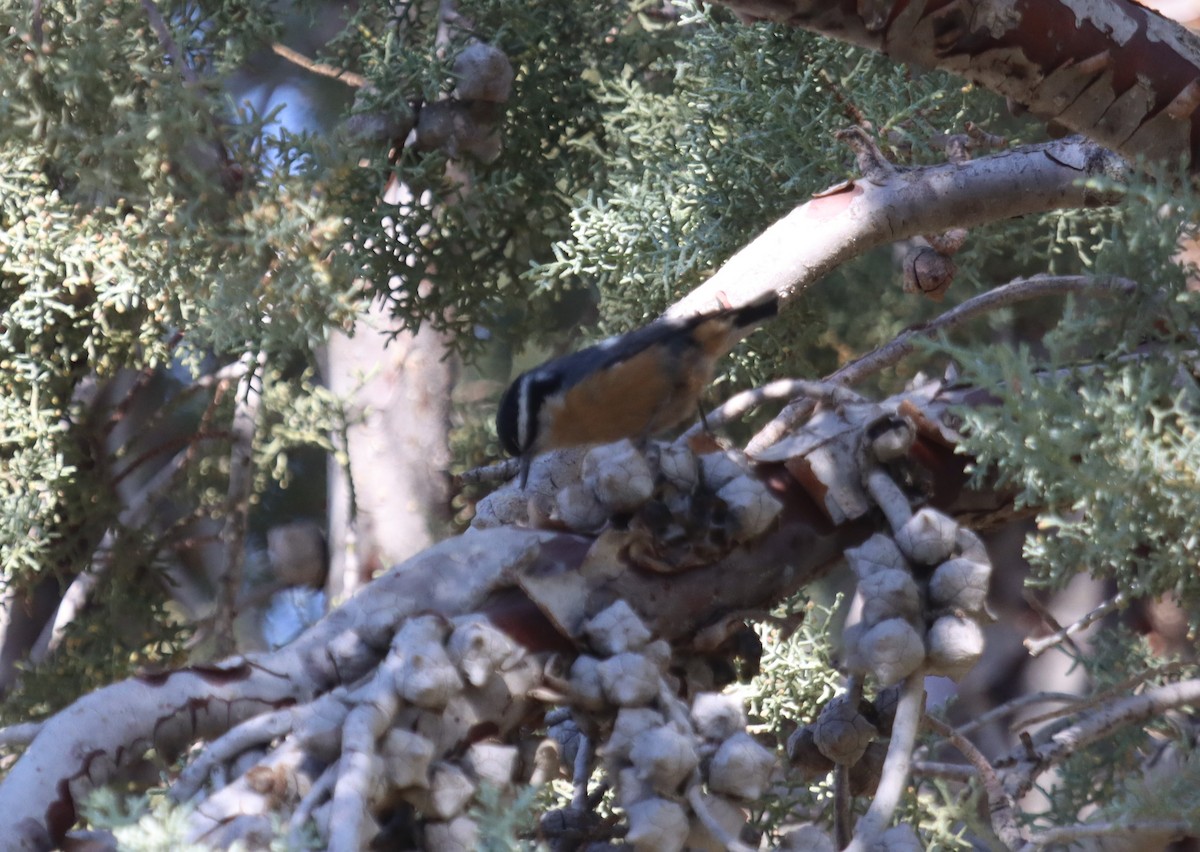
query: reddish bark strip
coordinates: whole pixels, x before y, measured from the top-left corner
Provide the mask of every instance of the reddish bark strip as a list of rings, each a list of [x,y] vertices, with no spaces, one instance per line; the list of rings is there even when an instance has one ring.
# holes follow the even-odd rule
[[[725,0],[745,20],[771,20],[798,26],[881,52],[901,62],[952,72],[1028,107],[1035,115],[1087,136],[1131,159],[1188,159],[1194,170],[1200,149],[1200,39],[1180,25],[1130,0],[845,0]]]

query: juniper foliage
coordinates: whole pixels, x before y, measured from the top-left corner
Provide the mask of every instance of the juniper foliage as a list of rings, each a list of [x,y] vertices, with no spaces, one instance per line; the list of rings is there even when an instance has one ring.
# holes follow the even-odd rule
[[[1000,404],[964,412],[969,436],[963,448],[973,454],[980,477],[995,469],[1019,490],[1018,502],[1039,508],[1039,531],[1028,540],[1026,551],[1040,584],[1060,588],[1081,570],[1110,580],[1132,594],[1175,594],[1192,609],[1200,599],[1200,584],[1193,569],[1200,544],[1193,521],[1200,506],[1195,481],[1199,448],[1196,424],[1200,390],[1195,379],[1190,339],[1200,308],[1193,286],[1194,266],[1174,261],[1180,245],[1194,236],[1198,207],[1195,191],[1159,176],[1133,182],[1120,205],[1092,217],[1089,226],[1059,243],[1058,266],[1072,254],[1074,268],[1134,280],[1140,285],[1128,299],[1078,298],[1068,301],[1059,324],[1037,343],[948,348],[965,370],[964,377],[996,391]]]

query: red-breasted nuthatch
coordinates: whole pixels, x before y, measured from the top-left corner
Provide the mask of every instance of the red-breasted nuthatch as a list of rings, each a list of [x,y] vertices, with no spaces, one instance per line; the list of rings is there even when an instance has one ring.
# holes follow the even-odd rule
[[[614,442],[626,438],[645,438],[679,425],[696,414],[701,393],[712,379],[717,360],[739,339],[741,329],[777,314],[778,298],[772,298],[739,308],[725,308],[686,318],[665,318],[571,354],[551,360],[518,376],[505,392],[499,406],[496,423],[500,443],[508,453],[521,458],[521,484],[524,488],[532,458],[538,453],[557,448]]]

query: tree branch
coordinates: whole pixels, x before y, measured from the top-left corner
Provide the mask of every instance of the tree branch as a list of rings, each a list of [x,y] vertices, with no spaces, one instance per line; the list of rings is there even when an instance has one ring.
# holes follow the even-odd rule
[[[1038,692],[1020,695],[981,714],[965,722],[956,729],[956,733],[963,736],[1001,717],[1009,714],[1029,705],[1050,702],[1072,704],[1077,704],[1084,700],[1083,696],[1075,694],[1050,692]]]
[[[825,383],[837,385],[853,385],[899,362],[914,351],[918,340],[932,340],[942,333],[992,311],[1037,298],[1083,292],[1098,295],[1131,294],[1138,284],[1127,279],[1096,278],[1089,276],[1052,276],[1048,275],[1016,280],[969,299],[931,320],[910,326],[886,344],[844,365],[824,379]],[[755,436],[746,449],[753,456],[773,443],[812,414],[817,400],[809,395],[791,402]]]
[[[1071,624],[1057,630],[1049,636],[1038,638],[1026,638],[1023,643],[1031,656],[1036,657],[1066,640],[1075,634],[1081,632],[1110,613],[1127,605],[1129,601],[1129,596],[1125,591],[1121,591]]]
[[[682,442],[704,431],[706,427],[711,429],[739,419],[755,409],[770,402],[792,400],[799,396],[809,400],[834,405],[865,401],[862,396],[846,387],[832,382],[795,379],[781,379],[763,386],[738,393],[707,413],[702,420],[685,431],[678,440]]]
[[[936,717],[928,714],[924,720],[925,724],[939,735],[945,737],[968,761],[975,769],[983,783],[987,796],[992,827],[1000,839],[1010,850],[1024,842],[1017,820],[1012,798],[1007,793],[995,769],[984,755],[972,742]]]
[[[450,613],[479,609],[502,582],[503,573],[515,563],[546,569],[579,552],[570,546],[570,536],[533,531],[495,530],[479,535],[451,540],[428,550],[374,581],[369,594],[358,595],[279,651],[233,658],[220,666],[188,668],[159,676],[130,679],[92,692],[45,722],[27,751],[0,784],[0,837],[26,837],[25,821],[48,828],[58,838],[74,823],[77,805],[90,791],[107,782],[119,768],[152,747],[165,756],[174,755],[197,738],[212,739],[253,716],[310,700],[340,683],[352,683],[378,663],[380,637],[386,643],[398,624],[425,608]]]
[[[1129,725],[1144,721],[1174,708],[1200,703],[1200,680],[1188,680],[1149,689],[1145,694],[1121,699],[1094,711],[1075,724],[1051,734],[1041,743],[1014,749],[1006,759],[997,763],[1006,767],[1003,774],[1006,789],[1023,794],[1031,787],[1035,778],[1080,749]]]
[[[1033,836],[1029,842],[1020,847],[1020,852],[1031,852],[1048,847],[1070,847],[1088,839],[1098,839],[1111,838],[1126,848],[1161,848],[1172,840],[1195,833],[1197,823],[1187,820],[1148,820],[1128,823],[1097,823],[1082,825],[1065,826],[1048,830]],[[1133,843],[1137,846],[1123,845]]]
[[[1128,170],[1124,160],[1096,144],[1077,137],[1014,149],[967,162],[900,169],[881,183],[860,179],[810,200],[783,217],[726,262],[712,277],[670,308],[666,315],[679,316],[699,312],[716,304],[748,304],[775,293],[787,303],[838,266],[878,246],[921,235],[971,227],[1015,217],[1057,209],[1099,206],[1113,202],[1113,196],[1092,189],[1090,179],[1124,180]]]
[[[921,722],[924,699],[924,675],[919,671],[907,677],[896,711],[891,738],[878,787],[867,811],[857,824],[854,837],[845,852],[864,852],[871,849],[890,823],[900,800],[900,796],[908,782],[914,747]]]
[[[918,339],[933,340],[943,333],[987,313],[1030,300],[1073,293],[1084,293],[1101,296],[1130,295],[1137,289],[1137,283],[1128,279],[1116,278],[1099,278],[1081,275],[1069,276],[1040,275],[1035,277],[1018,279],[971,298],[931,320],[908,327],[886,344],[844,365],[827,377],[824,381],[846,385],[854,385],[902,360],[914,351]]]
[[[295,50],[280,43],[272,43],[271,48],[274,53],[289,62],[311,73],[341,82],[351,87],[360,89],[367,88],[367,81],[363,76],[353,72],[316,61]]]
[[[199,81],[196,74],[180,52],[168,25],[154,0],[141,0],[142,7],[159,42],[160,47],[168,60],[178,66],[182,78],[189,86],[195,86]]]
[[[0,748],[29,745],[41,730],[43,723],[39,722],[21,723],[0,728]]]
[[[955,73],[1029,108],[1035,115],[1082,134],[1130,158],[1162,159],[1172,163],[1188,157],[1194,170],[1200,137],[1200,42],[1187,29],[1132,0],[1097,0],[1082,4],[1068,0],[1040,0],[1034,3],[1013,3],[1006,0],[894,0],[860,4],[820,0],[722,0],[747,21],[767,19],[800,27],[882,53],[902,63]]]

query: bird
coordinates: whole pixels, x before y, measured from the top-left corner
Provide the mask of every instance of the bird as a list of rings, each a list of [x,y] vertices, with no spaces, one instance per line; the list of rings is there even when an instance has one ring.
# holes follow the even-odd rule
[[[501,396],[495,423],[500,444],[507,453],[520,459],[520,486],[525,488],[532,459],[541,452],[561,448],[609,443],[627,438],[644,439],[680,425],[695,416],[703,389],[711,382],[718,359],[733,347],[745,329],[778,314],[778,296],[773,296],[739,307],[725,307],[691,316],[660,318],[649,324],[544,363],[519,375]]]

